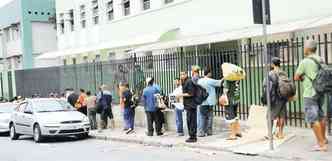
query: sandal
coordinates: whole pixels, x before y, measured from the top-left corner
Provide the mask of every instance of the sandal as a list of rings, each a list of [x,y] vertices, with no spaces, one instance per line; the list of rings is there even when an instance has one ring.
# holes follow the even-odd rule
[[[327,150],[327,146],[326,145],[322,147],[318,146],[320,145],[315,145],[312,150],[312,151],[317,152],[321,152],[319,151],[324,152],[328,151]]]
[[[239,133],[235,135],[237,136],[235,137],[239,137],[242,138],[244,136],[240,133]]]
[[[230,137],[225,140],[237,140],[237,138],[235,137]]]

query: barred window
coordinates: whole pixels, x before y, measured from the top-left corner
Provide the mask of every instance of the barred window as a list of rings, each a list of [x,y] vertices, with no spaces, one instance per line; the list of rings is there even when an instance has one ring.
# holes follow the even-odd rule
[[[143,10],[147,10],[150,9],[150,0],[143,0]]]
[[[130,0],[124,0],[123,2],[124,16],[130,15]]]
[[[109,21],[113,20],[114,18],[113,2],[113,0],[109,0],[106,5],[106,14]]]

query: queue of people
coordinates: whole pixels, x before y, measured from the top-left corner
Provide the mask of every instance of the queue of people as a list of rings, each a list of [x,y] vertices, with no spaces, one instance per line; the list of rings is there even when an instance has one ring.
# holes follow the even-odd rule
[[[176,126],[176,131],[179,136],[184,136],[185,132],[183,125],[183,115],[185,110],[189,138],[185,142],[192,143],[197,142],[197,137],[204,137],[213,135],[213,113],[214,107],[220,107],[224,108],[226,122],[229,126],[230,134],[227,140],[236,140],[242,136],[238,115],[238,108],[240,104],[240,83],[241,79],[236,80],[230,79],[212,79],[212,71],[209,67],[202,70],[198,66],[193,66],[191,72],[191,78],[186,70],[179,73],[179,77],[174,80],[175,88],[173,92],[169,94],[170,105],[175,112]],[[305,58],[301,61],[295,73],[294,80],[303,82],[303,89],[305,121],[310,124],[317,140],[317,146],[312,147],[316,151],[326,151],[328,146],[328,141],[326,135],[326,117],[322,109],[325,94],[330,91],[331,81],[325,82],[317,85],[316,79],[323,79],[318,77],[327,77],[332,75],[325,74],[331,71],[324,68],[323,60],[316,54],[317,46],[317,42],[310,40],[305,43],[304,50],[304,54]],[[136,95],[130,90],[128,82],[119,84],[120,105],[123,112],[124,125],[123,129],[126,134],[130,134],[134,133],[135,115],[135,109],[140,101],[143,103],[147,122],[147,127],[146,136],[152,136],[155,134],[159,136],[163,135],[163,124],[165,120],[162,112],[166,106],[161,96],[162,90],[153,77],[146,78],[146,86],[143,91],[141,96]],[[277,140],[285,138],[284,128],[287,110],[287,103],[294,100],[296,96],[296,87],[293,82],[281,68],[281,60],[278,58],[271,58],[271,70],[265,79],[263,85],[263,94],[261,98],[262,105],[267,105],[267,93],[269,93],[269,98],[271,105],[271,121],[274,128],[275,126],[274,136]],[[96,114],[100,113],[101,123],[98,128],[102,130],[108,127],[108,120],[111,119],[111,126],[114,127],[114,117],[112,109],[112,95],[109,89],[106,85],[102,85],[94,96],[90,91],[81,90],[78,95],[71,89],[67,90],[66,95],[62,94],[72,106],[89,117],[91,124],[91,129],[98,129]],[[318,91],[317,86],[323,87],[324,85],[328,87],[324,92]],[[222,87],[221,95],[218,100],[216,89]],[[204,77],[200,77],[201,70]],[[332,95],[330,99],[332,107]],[[205,97],[202,99],[197,97]],[[54,97],[54,94],[49,96]]]

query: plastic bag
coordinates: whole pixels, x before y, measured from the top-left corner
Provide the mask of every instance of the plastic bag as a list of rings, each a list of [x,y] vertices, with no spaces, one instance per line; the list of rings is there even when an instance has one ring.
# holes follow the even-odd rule
[[[225,80],[234,81],[242,80],[246,78],[245,77],[246,75],[244,70],[240,67],[236,65],[228,63],[223,63],[222,66],[222,70],[223,76]]]

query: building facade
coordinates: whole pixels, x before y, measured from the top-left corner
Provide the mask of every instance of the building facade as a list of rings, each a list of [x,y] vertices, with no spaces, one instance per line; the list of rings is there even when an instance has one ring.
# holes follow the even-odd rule
[[[15,88],[11,84],[15,84],[13,72],[16,70],[43,67],[59,64],[55,59],[51,60],[37,60],[36,57],[45,52],[55,50],[57,46],[55,22],[55,0],[14,0],[1,8],[0,9],[0,35],[1,79],[1,93],[3,97],[12,97],[15,93]]]
[[[128,51],[143,45],[159,42],[179,39],[188,37],[216,32],[232,30],[249,26],[253,26],[252,1],[234,0],[231,1],[221,0],[122,0],[56,0],[57,34],[57,51],[46,53],[46,58],[55,57],[59,57],[63,60],[61,64],[73,64],[128,57]],[[291,2],[287,0],[281,0],[277,1],[271,1],[271,15],[272,23],[286,21],[295,20],[312,16],[330,13],[329,5],[331,2],[324,0],[302,3],[302,0],[295,0]],[[238,40],[224,44],[219,42],[218,46],[233,46],[239,44]],[[297,4],[301,3],[301,9]],[[307,12],[309,8],[312,12]],[[313,9],[312,6],[318,6]]]

